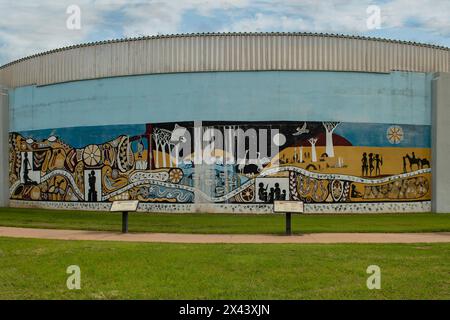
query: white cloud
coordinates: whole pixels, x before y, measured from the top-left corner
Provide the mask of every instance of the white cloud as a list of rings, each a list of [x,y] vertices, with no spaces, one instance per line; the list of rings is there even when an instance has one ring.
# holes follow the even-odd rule
[[[114,37],[126,37],[189,32],[194,29],[181,30],[181,26],[191,23],[182,19],[189,12],[194,12],[208,22],[212,29],[205,31],[296,31],[350,33],[366,33],[367,6],[378,2],[369,0],[330,0],[326,1],[306,0],[129,0],[21,0],[0,0],[0,11],[2,15],[0,22],[0,64],[28,55],[68,45]],[[378,3],[381,9],[382,30],[411,30],[411,39],[415,29],[410,25],[417,24],[423,34],[446,39],[446,43],[450,43],[450,20],[448,16],[450,9],[450,0],[392,0]],[[66,7],[72,4],[80,5],[82,30],[67,30],[66,25]],[[417,40],[426,42],[426,36]]]
[[[330,0],[326,1],[306,0],[257,0],[252,2],[253,7],[258,11],[253,16],[242,19],[238,19],[224,29],[237,31],[244,27],[249,31],[269,30],[282,31],[291,31],[293,26],[298,25],[297,31],[346,33],[363,33],[367,31],[366,21],[368,17],[366,10],[369,5],[374,4],[379,5],[381,12],[382,28],[390,29],[395,28],[406,28],[411,20],[419,22],[421,28],[429,33],[450,37],[450,0],[395,0],[377,3],[376,1],[364,0]],[[283,24],[281,20],[292,22]]]
[[[450,1],[446,0],[422,0],[414,2],[406,0],[396,0],[386,4],[382,6],[381,5],[382,13],[385,17],[385,22],[388,28],[404,27],[407,22],[411,19],[416,20],[422,25],[423,29],[435,34],[438,34],[450,37]]]
[[[172,0],[168,1],[139,1],[123,7],[122,12],[126,17],[129,24],[125,26],[123,31],[125,36],[167,34],[180,32],[179,27],[184,13],[191,10],[204,17],[210,17],[215,10],[219,10],[226,15],[229,10],[243,9],[249,7],[251,3],[249,0]]]
[[[238,8],[243,8],[249,5],[249,0],[170,0],[166,1],[150,0],[57,0],[24,0],[20,1],[10,0],[0,0],[0,11],[2,15],[0,22],[0,64],[29,55],[48,50],[93,40],[106,40],[102,38],[93,38],[93,34],[102,36],[115,35],[119,37],[129,37],[145,35],[154,35],[180,32],[178,29],[184,13],[188,10],[193,10],[204,16],[209,16],[213,10],[228,10]],[[67,7],[73,4],[78,5],[81,9],[81,30],[67,30],[66,25],[67,16],[66,11]],[[120,23],[115,22],[116,18],[120,18]]]
[[[66,26],[66,21],[68,17],[66,13],[67,6],[73,3],[69,1],[61,1],[57,2],[45,0],[38,2],[24,1],[20,3],[12,1],[0,1],[0,12],[2,12],[2,17],[0,20],[0,56],[9,59],[17,58],[47,50],[61,47],[84,41],[92,31],[94,26],[92,22],[97,20],[96,12],[87,10],[82,12],[82,22],[83,28],[80,30],[69,30]],[[84,1],[79,1],[81,7],[88,4],[88,0]]]
[[[220,31],[227,32],[252,32],[275,31],[296,31],[303,30],[307,28],[307,24],[303,19],[299,18],[291,18],[284,16],[279,17],[260,13],[256,13],[254,17],[241,19],[231,25],[224,28]]]

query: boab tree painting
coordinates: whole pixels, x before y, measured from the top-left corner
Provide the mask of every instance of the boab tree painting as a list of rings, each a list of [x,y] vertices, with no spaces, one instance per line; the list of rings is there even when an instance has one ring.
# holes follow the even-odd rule
[[[309,141],[311,145],[311,156],[312,162],[317,162],[316,145],[316,144],[318,140],[317,138],[311,138],[307,141]]]
[[[333,135],[333,133],[336,128],[339,124],[341,122],[323,122],[323,125],[325,129],[326,133],[326,149],[325,151],[329,158],[330,157],[334,157]]]

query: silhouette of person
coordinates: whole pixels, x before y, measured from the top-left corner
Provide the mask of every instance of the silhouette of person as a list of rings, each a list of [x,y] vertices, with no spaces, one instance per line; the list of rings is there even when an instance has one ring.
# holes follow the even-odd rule
[[[95,171],[92,170],[90,174],[89,175],[88,181],[89,185],[88,196],[88,201],[91,202],[95,202],[97,201],[97,197],[96,184],[96,180]]]
[[[270,189],[269,197],[268,201],[269,203],[273,203],[274,201],[274,199],[275,191],[273,187],[271,188]]]
[[[33,182],[29,177],[29,171],[31,168],[30,162],[28,158],[28,154],[26,151],[24,154],[24,159],[23,163],[24,167],[23,174],[23,179],[25,184],[28,184]]]
[[[381,173],[381,167],[383,163],[382,159],[379,154],[376,154],[375,159],[376,167],[375,172],[376,170],[376,174],[378,177]]]
[[[274,200],[280,200],[281,190],[279,186],[279,183],[275,183],[274,196]]]
[[[287,197],[286,190],[283,190],[281,196],[280,200],[286,200],[286,195]]]
[[[265,202],[267,202],[267,190],[268,186],[267,185],[264,189],[264,185],[263,183],[259,183],[258,194],[259,200]]]
[[[362,164],[362,176],[367,176],[368,174],[368,163],[367,156],[366,152],[364,152],[361,160]]]
[[[372,173],[375,167],[374,166],[374,162],[373,164],[374,160],[373,153],[370,153],[369,156],[369,164],[370,176],[372,176]]]

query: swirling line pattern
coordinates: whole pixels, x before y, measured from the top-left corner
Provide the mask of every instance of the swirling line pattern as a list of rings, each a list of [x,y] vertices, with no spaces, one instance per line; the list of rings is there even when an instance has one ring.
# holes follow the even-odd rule
[[[9,190],[10,194],[10,198],[11,197],[16,189],[21,183],[21,182],[22,181],[18,180],[16,181],[11,185]]]
[[[132,174],[129,179],[129,182],[132,183],[138,182],[144,180],[148,180],[167,181],[169,178],[169,174],[167,171],[153,172],[147,172],[139,171]]]
[[[401,174],[380,179],[368,179],[345,175],[335,174],[320,174],[308,171],[301,168],[290,166],[282,166],[284,167],[279,167],[268,169],[261,173],[259,177],[269,176],[273,174],[286,171],[299,173],[307,177],[322,180],[328,179],[335,180],[344,180],[354,182],[359,182],[369,184],[377,184],[391,181],[407,177],[410,177],[431,172],[429,168],[419,170],[412,172]],[[212,197],[193,187],[182,185],[176,185],[169,183],[151,179],[146,179],[132,183],[116,191],[102,197],[102,200],[105,201],[124,192],[129,190],[134,187],[149,184],[162,186],[168,188],[174,187],[192,192],[197,196],[204,200],[217,203],[226,201],[243,191],[248,187],[253,184],[255,179],[253,178],[244,183],[238,188],[223,196],[217,197]],[[79,199],[84,200],[84,196],[81,192],[70,174],[64,170],[55,170],[42,177],[41,180],[43,182],[55,176],[60,175],[66,177],[69,181],[75,193]],[[10,189],[10,195],[20,185],[20,181],[12,185]]]
[[[282,166],[280,167],[270,168],[263,171],[259,176],[260,177],[269,176],[281,172],[292,171],[304,175],[304,176],[321,180],[343,180],[367,184],[378,184],[388,182],[399,179],[406,178],[427,173],[431,173],[431,168],[427,168],[418,170],[411,172],[400,174],[378,179],[372,179],[362,178],[355,176],[346,175],[338,174],[321,174],[305,170],[305,169],[292,166]]]
[[[72,175],[68,172],[64,170],[55,170],[45,175],[41,178],[41,182],[44,182],[50,179],[55,176],[63,176],[68,179],[74,192],[79,199],[84,200],[84,196],[81,192],[76,184],[74,179]]]
[[[183,203],[188,203],[193,202],[194,198],[194,193],[189,191],[173,188],[168,188],[156,185],[152,185],[147,187],[143,187],[139,190],[139,194],[145,199],[174,199],[178,202]]]
[[[84,196],[76,184],[72,175],[68,172],[64,170],[55,170],[41,177],[41,182],[45,182],[50,179],[56,176],[63,176],[68,179],[69,182],[73,190],[76,195],[80,200],[84,200]],[[10,188],[10,193],[11,195],[15,192],[14,191],[21,183],[20,181],[16,181]]]
[[[254,179],[244,182],[240,187],[225,195],[220,197],[212,197],[208,195],[202,191],[194,187],[183,185],[178,185],[165,182],[149,180],[145,180],[133,183],[102,197],[102,200],[105,201],[137,186],[144,185],[155,185],[162,186],[168,188],[173,188],[185,190],[189,191],[193,193],[198,197],[203,200],[211,202],[223,202],[233,197],[241,192],[254,183]]]

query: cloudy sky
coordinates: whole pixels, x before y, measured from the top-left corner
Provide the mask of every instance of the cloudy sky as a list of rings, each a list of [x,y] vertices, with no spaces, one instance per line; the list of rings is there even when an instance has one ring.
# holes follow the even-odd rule
[[[127,37],[177,33],[259,31],[313,32],[322,32],[371,36],[429,43],[450,47],[450,0],[257,0],[66,0],[0,0],[0,65],[25,56],[52,49],[87,42]],[[80,10],[80,29],[76,28],[76,21],[67,10],[70,5],[76,5]],[[378,6],[381,15],[377,25],[376,12],[371,5]],[[67,27],[68,20],[71,27]]]

